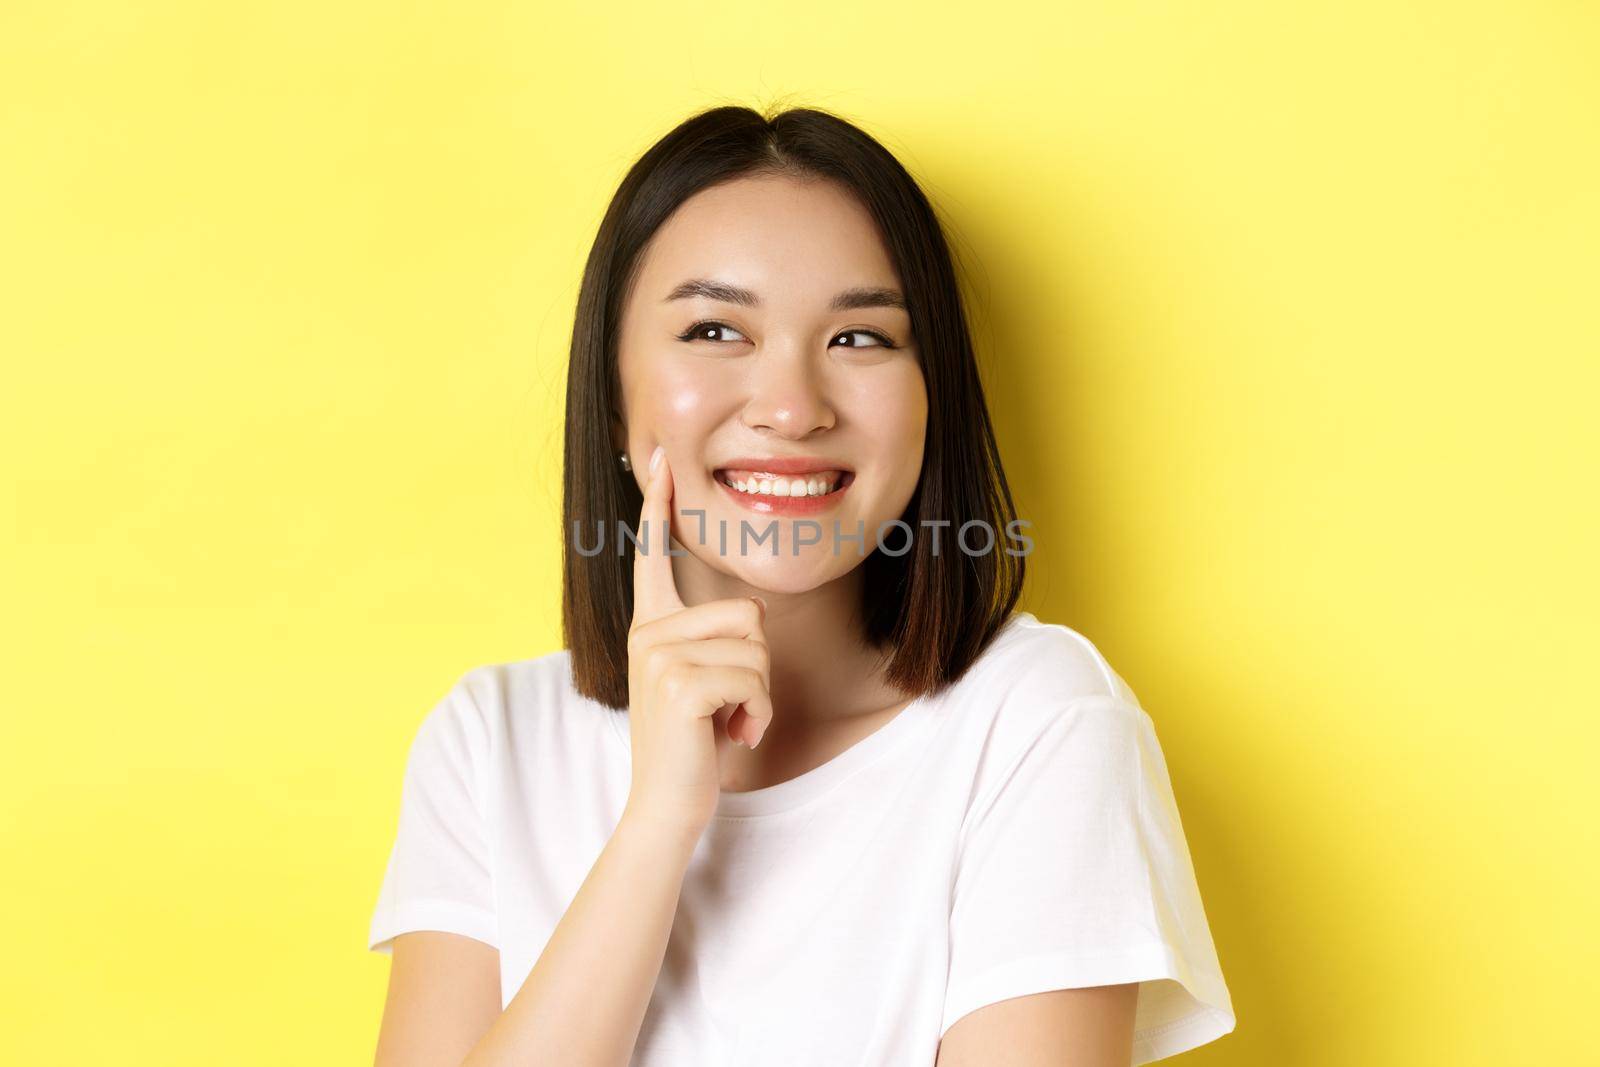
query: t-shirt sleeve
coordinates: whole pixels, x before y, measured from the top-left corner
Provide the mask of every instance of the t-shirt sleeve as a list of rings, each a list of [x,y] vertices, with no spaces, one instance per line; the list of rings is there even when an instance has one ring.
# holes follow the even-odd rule
[[[1066,703],[990,776],[969,811],[958,857],[950,920],[951,951],[941,1035],[972,1010],[1006,999],[1050,990],[1139,982],[1133,1062],[1135,1066],[1188,1050],[1232,1031],[1236,1020],[1209,930],[1162,752],[1148,713],[1118,696],[1093,694]]]
[[[401,787],[397,829],[370,924],[368,939],[370,950],[390,954],[395,935],[420,930],[455,932],[499,948],[489,837],[486,830],[484,781],[488,764],[489,738],[485,720],[471,693],[471,672],[461,678],[421,722],[410,746]]]

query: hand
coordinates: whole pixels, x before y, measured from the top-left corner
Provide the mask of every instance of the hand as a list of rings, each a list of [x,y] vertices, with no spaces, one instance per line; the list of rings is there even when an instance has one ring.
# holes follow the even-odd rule
[[[633,576],[633,616],[628,642],[632,779],[627,807],[637,814],[702,831],[714,812],[720,790],[720,752],[736,739],[754,748],[772,720],[769,654],[764,632],[764,606],[754,598],[738,597],[685,607],[678,593],[666,549],[670,539],[673,480],[663,449],[658,448],[646,480]]]

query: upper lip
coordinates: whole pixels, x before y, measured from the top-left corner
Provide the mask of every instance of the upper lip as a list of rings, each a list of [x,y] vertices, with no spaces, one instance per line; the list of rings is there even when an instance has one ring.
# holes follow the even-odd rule
[[[717,466],[716,470],[736,470],[794,476],[831,471],[852,471],[851,466],[838,460],[800,457],[785,458],[779,457],[769,457],[763,458],[745,457],[729,460]]]

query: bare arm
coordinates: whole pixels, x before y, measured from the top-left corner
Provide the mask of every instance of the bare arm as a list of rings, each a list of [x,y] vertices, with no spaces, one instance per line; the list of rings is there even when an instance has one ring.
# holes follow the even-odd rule
[[[699,833],[626,810],[514,999],[500,1012],[499,955],[492,947],[460,935],[426,930],[396,937],[388,992],[375,1060],[376,1067],[501,1067],[549,1062],[585,1067],[624,1067],[628,1063],[665,953],[685,871]]]
[[[699,833],[626,811],[519,991],[461,1067],[507,1067],[541,1063],[573,1064],[577,1067],[625,1067],[629,1060],[665,953],[687,865]]]
[[[454,932],[420,930],[397,935],[393,942],[387,994],[374,1062],[380,1067],[435,1067],[459,1064],[500,1014],[499,953],[492,946]]]
[[[1124,985],[1063,989],[1007,999],[975,1010],[953,1024],[938,1047],[935,1067],[977,1067],[998,1062],[1023,1067],[1126,1067],[1131,1061],[1138,983]]]
[[[499,1013],[498,957],[493,948],[450,933],[398,937],[376,1067],[505,1067],[552,1063],[575,1067],[627,1067],[666,951],[688,864],[718,801],[720,752],[737,736],[745,744],[758,745],[772,716],[769,661],[762,631],[763,606],[740,597],[685,608],[678,595],[665,549],[670,481],[663,462],[646,491],[642,516],[663,536],[662,552],[638,554],[635,564],[635,619],[629,635],[630,740],[633,756],[629,798],[617,825],[512,1001]],[[399,941],[427,937],[401,950]]]

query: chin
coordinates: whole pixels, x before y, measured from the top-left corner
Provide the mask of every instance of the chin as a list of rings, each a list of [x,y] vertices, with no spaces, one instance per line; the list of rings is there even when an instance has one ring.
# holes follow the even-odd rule
[[[727,573],[759,591],[767,591],[777,594],[801,594],[820,587],[846,574],[865,558],[858,559],[853,553],[843,553],[837,557],[830,556],[826,545],[809,546],[798,556],[780,555],[776,557],[752,553],[749,557],[728,556],[720,561]]]

